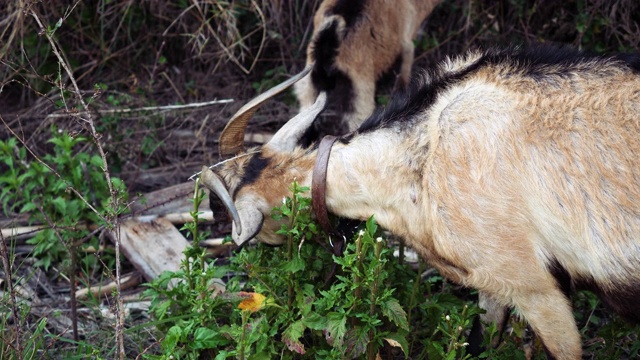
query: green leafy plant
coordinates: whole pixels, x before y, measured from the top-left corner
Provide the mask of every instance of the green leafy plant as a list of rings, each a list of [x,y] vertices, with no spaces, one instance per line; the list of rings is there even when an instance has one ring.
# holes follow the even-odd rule
[[[367,221],[346,248],[342,257],[336,257],[326,249],[326,236],[312,220],[310,199],[305,196],[308,190],[294,182],[291,187],[292,195],[272,211],[272,217],[282,224],[278,233],[286,239],[283,245],[275,248],[262,244],[245,248],[232,257],[230,266],[219,266],[205,259],[204,250],[198,247],[198,240],[202,235],[198,232],[197,207],[202,200],[203,192],[196,192],[193,215],[196,221],[185,228],[194,240],[194,246],[188,249],[180,271],[164,274],[150,284],[147,293],[153,300],[151,309],[162,340],[162,355],[145,355],[154,359],[193,359],[203,356],[218,359],[236,358],[241,359],[362,359],[393,358],[469,359],[466,337],[474,319],[481,311],[473,300],[473,291],[462,297],[453,294],[462,290],[448,283],[436,272],[421,265],[416,270],[396,259],[373,218]],[[485,352],[479,358],[507,359],[544,358],[543,346],[533,338],[524,321],[513,321],[496,348],[487,345],[497,334],[495,325],[487,325]],[[628,343],[637,338],[631,329],[613,333],[618,327],[613,325],[602,332],[624,344],[624,350],[609,349],[608,354],[637,353],[638,347]],[[236,274],[226,281],[225,293],[212,291],[212,284],[229,274]],[[593,314],[589,322],[595,321]]]
[[[88,153],[91,143],[85,136],[73,136],[65,131],[59,131],[54,128],[47,143],[50,152],[39,157],[14,137],[0,142],[0,200],[5,215],[14,217],[18,214],[24,214],[29,223],[41,229],[27,243],[33,245],[31,254],[38,259],[31,264],[48,270],[54,263],[57,272],[69,277],[70,282],[75,283],[78,272],[88,276],[104,266],[108,274],[116,262],[111,252],[83,251],[91,247],[99,249],[99,241],[96,230],[111,226],[107,219],[112,218],[124,212],[124,207],[115,210],[110,204],[111,196],[103,170],[102,157]],[[41,358],[51,351],[49,341],[58,341],[59,337],[49,335],[47,330],[47,319],[33,314],[30,301],[21,296],[15,296],[12,290],[3,293],[0,299],[0,327],[11,330],[2,338],[0,358],[17,359]],[[2,238],[11,246],[3,249],[2,254],[8,258],[3,265],[4,275],[17,279],[16,284],[27,281],[24,277],[24,263],[17,261],[12,247],[14,238]],[[119,179],[111,177],[118,199],[127,199],[124,185]],[[6,312],[17,307],[20,311]],[[76,306],[72,299],[72,313]]]
[[[29,332],[23,332],[20,340],[21,344],[20,349],[7,342],[0,343],[0,358],[5,359],[21,359],[25,360],[40,359],[46,354],[46,349],[45,328],[47,324],[47,319],[43,318],[33,325]],[[0,323],[3,329],[12,329],[9,334],[3,335],[3,338],[10,338],[16,335],[11,333],[13,331],[11,322],[9,318],[10,311],[5,308],[5,304],[9,303],[9,300],[5,298],[6,292],[0,300]],[[28,312],[24,305],[21,305],[24,313]]]
[[[449,320],[442,320],[443,326],[437,327],[442,312],[429,312],[416,299],[421,297],[425,289],[423,284],[413,281],[420,276],[405,265],[400,265],[380,233],[373,217],[369,219],[345,250],[343,257],[336,257],[323,246],[326,237],[312,220],[310,201],[305,195],[309,190],[293,182],[291,197],[284,199],[283,204],[273,210],[272,217],[282,223],[279,232],[286,240],[282,247],[272,248],[261,244],[241,251],[231,259],[229,269],[204,262],[204,252],[196,246],[186,251],[181,271],[165,274],[151,283],[147,294],[153,297],[152,310],[156,317],[160,331],[167,334],[162,342],[163,354],[152,358],[194,358],[205,352],[217,359],[235,357],[240,359],[297,358],[358,358],[375,359],[382,351],[407,356],[415,339],[410,333],[409,316],[404,308],[417,311],[414,315],[431,315],[430,319],[420,321],[436,323],[431,327],[440,337],[449,339],[450,346],[441,350],[442,358],[460,353],[462,334],[469,324],[469,319],[477,310],[464,310],[453,332],[443,325],[453,326]],[[227,281],[226,292],[213,297],[206,295],[210,293],[209,284],[229,271],[238,274]],[[198,243],[197,221],[187,229]],[[200,201],[196,195],[196,206]]]
[[[197,359],[200,353],[208,349],[228,346],[231,342],[220,329],[224,324],[219,321],[231,312],[231,305],[226,299],[220,296],[211,296],[216,280],[227,274],[228,268],[214,265],[205,261],[205,251],[198,246],[198,240],[204,235],[198,231],[199,217],[198,207],[204,198],[204,193],[197,185],[194,197],[194,210],[190,213],[195,221],[184,225],[183,229],[194,238],[194,245],[186,250],[182,261],[180,270],[175,272],[165,272],[149,284],[145,294],[151,297],[152,304],[151,310],[157,321],[156,325],[159,330],[166,334],[161,344],[163,355],[148,355],[149,358],[168,359]]]
[[[109,214],[121,214],[125,208],[111,209],[109,205],[110,195],[102,169],[103,165],[102,159],[97,155],[78,150],[89,143],[88,137],[80,136],[71,136],[68,132],[52,129],[52,137],[48,142],[53,146],[53,151],[43,156],[40,161],[27,154],[27,149],[16,141],[16,137],[0,142],[0,162],[7,168],[0,176],[0,198],[5,216],[15,212],[27,214],[31,223],[42,225],[44,229],[27,242],[35,245],[33,253],[38,258],[37,265],[48,269],[52,263],[69,261],[68,251],[91,246],[98,249],[98,239],[92,234],[92,226],[105,225],[102,216]],[[117,178],[111,178],[120,198],[126,198],[125,185]],[[81,259],[86,267],[94,266],[97,260],[94,255],[88,254]],[[111,262],[114,260],[102,258],[103,261]]]

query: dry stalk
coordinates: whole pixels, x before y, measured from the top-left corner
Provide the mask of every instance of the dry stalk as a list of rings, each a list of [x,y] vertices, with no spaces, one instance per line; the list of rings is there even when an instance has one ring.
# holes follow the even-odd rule
[[[0,230],[0,257],[1,255],[6,277],[7,286],[10,296],[11,309],[15,322],[15,331],[16,335],[15,344],[16,355],[18,360],[22,360],[21,331],[19,317],[19,313],[16,301],[16,295],[12,280],[12,269],[9,257],[9,253],[2,233]]]
[[[13,7],[10,1],[8,5],[8,10],[12,13],[0,22],[0,39],[5,39],[5,35],[7,31],[11,30],[9,34],[6,38],[5,43],[0,49],[0,61],[8,53],[14,39],[18,33],[23,31],[24,14],[22,10],[25,6],[24,1],[20,0]]]
[[[118,208],[118,198],[111,179],[107,159],[104,150],[100,144],[100,138],[96,130],[93,118],[89,108],[75,79],[72,71],[67,61],[59,49],[58,44],[42,23],[39,17],[33,9],[30,9],[30,13],[37,23],[40,30],[46,37],[50,44],[53,52],[57,59],[59,64],[66,72],[73,86],[74,92],[79,102],[86,113],[86,118],[78,117],[78,119],[85,122],[88,126],[93,139],[103,162],[103,172],[107,182],[111,196],[111,205],[114,210]],[[115,234],[115,258],[116,274],[116,309],[117,313],[116,324],[116,339],[119,358],[124,360],[125,356],[124,343],[124,312],[121,295],[120,245],[121,237],[118,215],[114,212],[110,217],[112,221],[104,222],[113,226]],[[73,7],[79,3],[78,0]]]
[[[69,281],[70,285],[70,297],[71,317],[73,337],[74,341],[79,341],[78,331],[77,312],[76,289],[76,279],[75,275],[77,262],[77,253],[72,241],[70,242],[65,241],[52,220],[40,205],[36,204],[41,213],[50,227],[52,228],[60,243],[64,245],[66,250],[70,257]]]
[[[234,101],[233,99],[223,99],[217,100],[218,99],[206,102],[193,103],[182,105],[174,105],[154,106],[135,108],[113,109],[105,109],[91,110],[101,115],[116,114],[123,114],[128,113],[160,111],[182,110],[206,107],[211,105],[224,104],[230,103]],[[88,111],[82,111],[84,112],[70,113],[56,113],[47,115],[47,118],[77,117],[90,115]]]
[[[215,30],[207,19],[206,13],[197,1],[193,0],[193,5],[198,11],[200,18],[207,28],[210,34],[216,41],[226,56],[246,74],[248,74],[253,70],[263,51],[267,36],[266,21],[265,17],[259,6],[255,1],[251,1],[252,6],[255,8],[261,20],[261,24],[260,28],[262,31],[262,36],[260,45],[249,68],[245,67],[233,53],[231,49],[242,44],[244,39],[251,35],[254,32],[252,32],[237,40],[228,47],[218,34],[219,32]],[[232,24],[228,24],[228,30],[236,27]],[[219,10],[224,11],[224,8]]]

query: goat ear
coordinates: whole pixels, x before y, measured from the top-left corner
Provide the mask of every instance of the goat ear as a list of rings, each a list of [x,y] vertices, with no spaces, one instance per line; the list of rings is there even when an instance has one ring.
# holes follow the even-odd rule
[[[303,110],[297,115],[286,123],[281,129],[276,132],[270,141],[265,145],[278,152],[291,152],[295,147],[305,132],[313,123],[316,118],[324,109],[326,104],[327,96],[325,92],[321,92],[313,105]]]
[[[263,225],[264,216],[260,210],[256,207],[254,202],[243,199],[236,202],[237,207],[240,220],[243,226],[239,232],[235,221],[233,222],[232,229],[232,237],[235,243],[239,246],[253,238],[259,233]]]
[[[310,63],[299,73],[282,83],[259,95],[246,104],[235,113],[224,128],[219,139],[219,154],[224,155],[234,154],[243,150],[244,146],[244,134],[249,121],[261,105],[266,101],[285,90],[306,76],[310,72],[313,67],[313,63]]]

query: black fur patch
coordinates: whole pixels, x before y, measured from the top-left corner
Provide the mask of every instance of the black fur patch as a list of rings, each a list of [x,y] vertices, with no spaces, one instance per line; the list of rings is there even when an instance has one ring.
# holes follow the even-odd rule
[[[587,290],[594,293],[611,309],[625,320],[635,323],[640,324],[640,293],[640,283],[633,284],[633,283],[618,284],[616,291],[604,290],[592,279],[572,279],[568,272],[556,260],[550,264],[549,269],[556,279],[561,290],[568,296],[573,288],[577,290]]]
[[[352,81],[343,73],[338,71],[333,74],[332,79],[334,82],[334,86],[331,91],[327,91],[328,96],[325,108],[322,112],[314,121],[312,125],[305,132],[298,143],[302,147],[306,148],[317,142],[326,135],[334,135],[338,136],[346,134],[349,130],[348,125],[344,118],[345,114],[353,113],[354,109],[353,102],[355,95]]]
[[[366,120],[359,128],[359,132],[363,133],[391,126],[411,118],[422,110],[426,109],[433,104],[438,94],[453,84],[457,83],[476,70],[484,64],[482,57],[480,60],[468,67],[457,73],[449,74],[445,76],[431,75],[432,81],[427,84],[423,84],[418,81],[412,81],[407,90],[396,93],[386,108],[377,108],[373,115]]]
[[[571,277],[564,267],[560,265],[560,263],[556,260],[551,262],[548,268],[556,280],[558,286],[563,293],[569,299],[572,291],[572,281]]]
[[[319,91],[332,91],[336,86],[336,80],[340,72],[334,65],[335,61],[341,41],[336,31],[338,24],[334,21],[327,27],[318,33],[312,46],[313,57],[315,60],[315,64],[312,70],[311,75],[312,82]]]
[[[513,75],[530,77],[538,81],[552,81],[558,77],[568,77],[574,74],[577,67],[587,62],[603,64],[617,62],[635,72],[640,72],[640,54],[601,55],[574,50],[568,47],[551,46],[545,45],[523,49],[516,49],[512,48],[499,51],[488,51],[474,63],[456,73],[442,74],[432,70],[429,75],[432,80],[425,84],[419,81],[413,81],[406,92],[398,93],[386,108],[377,111],[361,125],[359,132],[368,132],[380,128],[398,125],[409,120],[415,115],[432,105],[437,95],[452,85],[462,81],[479,69],[485,66],[503,64],[509,65]]]
[[[523,49],[508,49],[504,51],[495,52],[487,54],[489,64],[509,63],[514,65],[526,75],[536,78],[542,79],[555,76],[570,76],[576,66],[589,62],[595,61],[604,64],[612,61],[619,62],[622,66],[626,66],[635,72],[640,71],[640,54],[632,54],[634,53],[609,55],[596,53],[587,51],[579,51],[567,46],[538,45]],[[559,71],[549,70],[551,66],[556,66],[560,69]]]
[[[326,15],[339,15],[343,17],[345,21],[347,28],[352,28],[355,24],[362,16],[364,8],[368,0],[338,0],[335,5],[331,8],[327,10]]]
[[[480,315],[476,315],[473,322],[472,327],[469,334],[467,338],[469,344],[467,348],[468,353],[475,357],[479,356],[483,352],[487,350],[483,345],[485,335]],[[501,324],[497,324],[501,330],[497,335],[498,337],[496,343],[499,344],[502,342],[503,335],[509,321],[510,317],[511,309],[505,307],[504,312],[504,316]]]
[[[482,323],[478,314],[474,319],[470,332],[467,338],[468,345],[467,352],[473,356],[476,357],[486,350],[486,349],[482,344],[484,340],[484,333]]]
[[[318,34],[313,45],[313,56],[315,60],[315,65],[311,72],[311,79],[314,86],[319,91],[324,91],[328,93],[327,106],[323,112],[314,122],[313,126],[308,129],[300,141],[300,145],[307,147],[325,135],[341,135],[347,132],[349,126],[343,120],[343,115],[354,111],[353,102],[355,94],[352,80],[345,73],[334,66],[339,47],[341,42],[336,31],[338,23],[334,22]]]
[[[640,54],[636,53],[631,53],[633,54],[618,54],[614,56],[614,60],[615,59],[622,62],[631,68],[636,74],[640,74]]]
[[[269,164],[269,159],[265,158],[260,154],[256,154],[255,156],[252,156],[244,170],[244,174],[236,190],[236,193],[244,186],[251,184],[260,176],[263,171]]]
[[[393,65],[388,69],[380,75],[376,82],[376,93],[381,90],[391,89],[391,87],[395,85],[397,79],[400,75],[401,66],[403,58],[401,53],[399,54],[394,61]]]

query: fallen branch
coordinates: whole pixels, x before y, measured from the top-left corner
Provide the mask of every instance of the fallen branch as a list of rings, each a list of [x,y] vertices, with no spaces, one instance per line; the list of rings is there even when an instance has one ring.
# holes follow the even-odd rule
[[[150,111],[181,110],[199,108],[220,104],[225,104],[233,102],[233,99],[223,99],[219,100],[214,100],[206,102],[194,103],[179,105],[152,106],[136,108],[112,109],[96,109],[95,112],[101,115],[120,114],[142,112]],[[80,112],[66,113],[56,113],[47,115],[47,118],[60,118],[72,116],[76,117],[79,116],[84,116],[89,113],[85,111]]]
[[[189,223],[193,222],[193,218],[190,213],[186,212],[180,213],[174,213],[159,215],[145,215],[137,216],[133,218],[138,221],[145,222],[161,218],[165,219],[175,225]],[[214,221],[213,211],[203,211],[198,214],[199,221],[205,223],[209,223]]]
[[[41,226],[28,226],[14,227],[4,228],[0,230],[2,238],[8,241],[12,240],[14,241],[18,240],[22,240],[31,238],[41,231],[47,228],[47,226]]]
[[[79,289],[76,293],[76,299],[83,299],[87,298],[90,293],[95,297],[100,297],[104,295],[112,293],[116,288],[116,284],[114,280],[112,282],[105,284],[98,285],[87,288]],[[134,273],[122,276],[121,281],[120,289],[123,290],[133,287],[139,284],[141,280],[141,277],[139,273]]]
[[[236,244],[232,242],[224,242],[225,238],[215,238],[213,239],[209,239],[201,241],[200,241],[199,245],[202,247],[213,248],[213,247],[228,246],[232,246]]]
[[[24,240],[32,238],[42,231],[50,228],[49,226],[41,225],[37,225],[35,226],[26,226],[7,228],[1,229],[1,234],[5,241],[15,241]],[[160,218],[165,219],[175,225],[180,225],[194,221],[189,212],[182,212],[180,213],[171,213],[159,215],[155,214],[134,216],[133,219],[143,222],[148,222]],[[214,222],[213,211],[204,211],[199,214],[199,221],[206,223]],[[87,228],[87,226],[80,224],[74,228],[78,230],[82,230]],[[98,228],[96,225],[89,225],[88,229],[93,231]],[[87,249],[86,252],[95,252],[95,249],[91,250]]]

